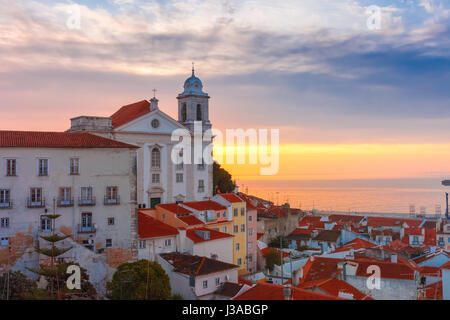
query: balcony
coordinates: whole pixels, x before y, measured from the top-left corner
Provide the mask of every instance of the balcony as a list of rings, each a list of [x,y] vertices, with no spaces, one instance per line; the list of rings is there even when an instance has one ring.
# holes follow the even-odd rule
[[[11,201],[7,201],[9,202],[0,202],[0,209],[11,209],[13,206],[13,202]]]
[[[120,203],[120,196],[116,196],[115,198],[110,198],[106,196],[105,195],[104,201],[104,205],[119,205]]]
[[[78,201],[78,205],[81,206],[95,206],[96,204],[96,199],[95,197],[85,198],[84,197],[80,197]]]
[[[81,234],[89,234],[96,233],[96,228],[93,226],[83,226],[82,224],[78,224],[78,233]]]
[[[74,205],[74,198],[70,198],[72,199],[57,199],[57,206],[60,207],[73,207]]]
[[[45,199],[35,200],[28,198],[27,201],[27,207],[30,208],[44,208],[45,206]]]

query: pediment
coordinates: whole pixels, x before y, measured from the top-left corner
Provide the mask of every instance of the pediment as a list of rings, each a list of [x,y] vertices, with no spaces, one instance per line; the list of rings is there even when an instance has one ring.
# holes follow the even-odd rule
[[[127,123],[120,127],[116,129],[116,131],[125,132],[138,132],[160,134],[172,134],[173,131],[177,129],[184,129],[186,128],[174,119],[160,110],[156,110],[146,114],[132,121]]]

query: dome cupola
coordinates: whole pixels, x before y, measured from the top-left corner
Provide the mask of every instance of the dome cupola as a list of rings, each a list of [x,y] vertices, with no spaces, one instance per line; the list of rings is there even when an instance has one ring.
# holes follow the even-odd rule
[[[195,95],[204,96],[208,96],[208,94],[204,92],[203,91],[203,86],[202,82],[199,78],[195,76],[195,74],[194,65],[192,68],[192,73],[191,77],[186,80],[184,84],[184,92],[179,95],[180,96]]]

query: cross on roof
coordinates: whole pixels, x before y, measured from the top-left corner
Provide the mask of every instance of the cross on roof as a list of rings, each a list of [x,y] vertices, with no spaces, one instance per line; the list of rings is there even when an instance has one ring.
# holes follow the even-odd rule
[[[156,94],[157,90],[155,89],[152,90],[154,94],[154,98],[156,98]]]

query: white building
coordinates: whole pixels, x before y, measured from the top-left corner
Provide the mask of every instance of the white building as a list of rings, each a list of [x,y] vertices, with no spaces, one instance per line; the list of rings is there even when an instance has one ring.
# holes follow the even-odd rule
[[[169,203],[183,201],[199,201],[212,197],[213,189],[212,166],[193,159],[194,155],[194,147],[192,143],[191,163],[174,164],[171,155],[175,147],[180,141],[172,141],[172,133],[178,129],[185,129],[193,134],[195,122],[201,123],[203,132],[212,127],[209,118],[209,95],[204,92],[201,80],[197,78],[192,69],[192,76],[185,81],[184,90],[178,97],[178,121],[174,119],[159,109],[158,100],[154,97],[149,101],[145,100],[122,107],[110,117],[95,117],[83,116],[71,119],[71,131],[87,131],[113,139],[139,146],[137,153],[137,197],[138,203],[152,209],[157,203]],[[202,143],[204,148],[211,143],[207,141]]]
[[[131,145],[83,132],[73,133],[37,132],[0,131],[0,246],[0,268],[14,267],[23,270],[25,266],[36,265],[42,257],[38,257],[33,254],[37,240],[41,245],[49,245],[38,236],[52,233],[51,221],[46,215],[54,212],[60,216],[56,221],[56,231],[61,234],[70,235],[69,239],[64,241],[75,247],[59,258],[77,261],[77,257],[86,255],[83,250],[104,256],[107,267],[114,268],[121,263],[134,260],[137,254],[135,246],[137,240],[136,227],[136,188],[135,163],[136,147]],[[7,246],[11,249],[9,253]]]
[[[203,300],[213,299],[216,291],[226,282],[238,283],[238,266],[209,258],[185,254],[175,253],[164,253],[157,256],[157,260],[161,265],[169,277],[172,291],[173,294],[180,294],[186,300],[194,300],[198,299]]]

